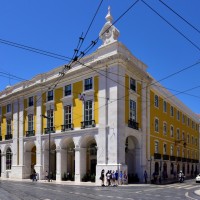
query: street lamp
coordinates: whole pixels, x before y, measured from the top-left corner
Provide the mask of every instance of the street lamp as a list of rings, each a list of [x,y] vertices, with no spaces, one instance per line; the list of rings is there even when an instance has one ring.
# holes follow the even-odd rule
[[[51,134],[50,127],[46,130],[48,130],[49,136],[49,169],[48,178],[48,182],[50,182],[50,146],[51,136],[50,132]],[[52,118],[44,115],[41,115],[42,117],[47,119],[49,120]]]

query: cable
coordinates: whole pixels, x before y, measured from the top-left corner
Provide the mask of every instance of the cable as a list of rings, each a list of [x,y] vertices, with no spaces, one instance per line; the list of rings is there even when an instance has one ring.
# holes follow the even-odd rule
[[[168,21],[162,16],[154,9],[148,4],[143,0],[141,0],[143,3],[155,13],[169,25],[175,30],[183,37],[189,42],[197,49],[200,51],[200,47],[193,42],[185,35],[179,30]]]
[[[161,0],[159,0],[162,4],[170,10],[180,18],[186,23],[200,34],[200,30],[198,29],[184,18],[179,14],[175,11],[168,5]]]

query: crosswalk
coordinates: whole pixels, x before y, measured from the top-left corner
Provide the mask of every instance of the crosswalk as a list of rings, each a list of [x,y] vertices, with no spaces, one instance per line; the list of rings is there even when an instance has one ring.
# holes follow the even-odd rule
[[[189,184],[179,183],[175,183],[177,184],[163,185],[158,186],[161,188],[167,188],[182,189],[188,190],[193,189],[200,189],[200,183],[199,185],[197,184]]]

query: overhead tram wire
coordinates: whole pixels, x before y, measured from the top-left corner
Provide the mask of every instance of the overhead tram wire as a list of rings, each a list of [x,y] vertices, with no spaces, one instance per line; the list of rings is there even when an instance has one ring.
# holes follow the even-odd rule
[[[176,15],[180,18],[186,23],[200,34],[200,30],[193,25],[187,20],[179,14],[173,9],[168,5],[161,0],[158,1],[160,2],[166,7],[170,10]]]
[[[143,0],[140,1],[142,2],[151,10],[156,14],[162,19],[175,30],[183,37],[190,43],[199,51],[200,51],[200,47],[192,41],[184,34],[173,25],[167,20],[162,16],[153,8],[147,3]]]

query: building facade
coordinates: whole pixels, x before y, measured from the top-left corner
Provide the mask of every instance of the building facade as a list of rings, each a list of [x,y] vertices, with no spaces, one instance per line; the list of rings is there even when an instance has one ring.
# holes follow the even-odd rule
[[[122,43],[118,42],[119,31],[112,24],[112,17],[109,11],[106,17],[106,22],[100,33],[103,44],[93,53],[81,59],[80,63],[73,64],[60,79],[64,66],[59,67],[47,73],[38,75],[30,80],[8,87],[0,93],[0,173],[2,177],[23,179],[29,178],[34,168],[38,174],[40,179],[44,179],[46,171],[51,172],[54,179],[59,181],[64,179],[73,180],[77,182],[95,179],[98,184],[101,170],[115,170],[122,171],[127,174],[130,182],[143,181],[143,174],[146,169],[149,175],[154,173],[164,178],[173,178],[179,170],[183,170],[186,176],[191,176],[199,171],[199,117],[195,114],[180,101],[151,77],[147,72],[147,66],[135,57],[131,53]]]

